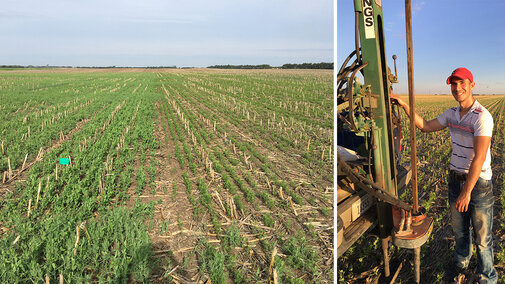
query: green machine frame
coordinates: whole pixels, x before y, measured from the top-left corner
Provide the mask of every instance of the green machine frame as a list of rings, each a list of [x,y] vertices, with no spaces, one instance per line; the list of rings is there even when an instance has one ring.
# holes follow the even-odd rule
[[[359,31],[365,31],[358,34],[361,45],[361,61],[368,63],[363,69],[364,82],[370,98],[368,102],[369,106],[372,111],[371,118],[370,132],[372,144],[374,173],[373,173],[374,182],[394,196],[398,196],[397,183],[396,179],[397,175],[396,162],[392,138],[393,137],[392,114],[391,104],[389,102],[391,83],[389,79],[385,48],[385,44],[382,15],[382,8],[381,1],[371,0],[354,0]],[[393,227],[391,205],[384,202],[378,202],[378,222],[381,239],[389,236]]]

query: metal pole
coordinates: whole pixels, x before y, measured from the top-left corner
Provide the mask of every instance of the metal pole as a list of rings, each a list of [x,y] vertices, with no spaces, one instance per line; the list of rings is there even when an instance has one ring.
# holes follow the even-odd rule
[[[415,115],[415,111],[414,107],[415,103],[414,92],[413,59],[412,42],[412,30],[411,7],[411,0],[405,0],[406,29],[407,47],[408,73],[409,104],[410,108],[410,120],[411,154],[412,184],[413,208],[413,213],[415,216],[418,212],[418,199],[417,176],[417,161],[416,136]],[[420,254],[421,248],[419,247],[414,248],[414,262],[415,282],[420,284]]]
[[[388,278],[390,277],[390,272],[389,255],[388,251],[389,241],[389,237],[387,238],[381,239],[382,243],[382,246],[384,263],[385,277]]]
[[[357,11],[355,11],[355,47],[356,53],[357,61],[361,66],[361,59],[359,43],[359,12]]]
[[[416,137],[415,114],[414,105],[415,101],[414,96],[414,88],[413,65],[412,37],[411,7],[411,0],[405,0],[406,29],[407,47],[408,73],[409,107],[410,105],[410,130],[411,152],[411,162],[412,176],[411,180],[412,184],[413,208],[413,213],[415,216],[418,212],[418,199],[417,176],[417,162]]]
[[[420,261],[421,247],[416,247],[418,248],[414,248],[414,265],[415,277],[415,281],[416,283],[420,283]]]

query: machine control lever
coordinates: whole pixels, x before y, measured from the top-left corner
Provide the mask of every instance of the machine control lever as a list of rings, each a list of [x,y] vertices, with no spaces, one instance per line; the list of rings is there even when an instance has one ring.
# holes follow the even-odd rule
[[[392,57],[394,61],[394,76],[393,74],[389,74],[389,79],[391,83],[398,83],[397,67],[396,62],[397,57],[398,56],[394,55]]]

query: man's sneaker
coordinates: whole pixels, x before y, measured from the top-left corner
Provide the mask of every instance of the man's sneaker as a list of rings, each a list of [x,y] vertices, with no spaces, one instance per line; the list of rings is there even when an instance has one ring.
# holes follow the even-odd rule
[[[444,282],[449,283],[461,283],[461,281],[465,279],[464,270],[466,270],[455,265],[451,265],[446,268],[444,277],[443,278]]]

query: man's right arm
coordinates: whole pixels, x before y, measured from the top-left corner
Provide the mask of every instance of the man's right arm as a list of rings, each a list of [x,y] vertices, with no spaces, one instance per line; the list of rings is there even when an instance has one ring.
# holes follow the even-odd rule
[[[414,113],[414,117],[415,125],[423,132],[432,132],[441,130],[445,128],[445,126],[440,123],[437,118],[427,121],[415,112]],[[410,118],[410,106],[397,95],[392,94],[390,95],[391,99],[392,99],[397,101],[399,106],[403,109]]]

